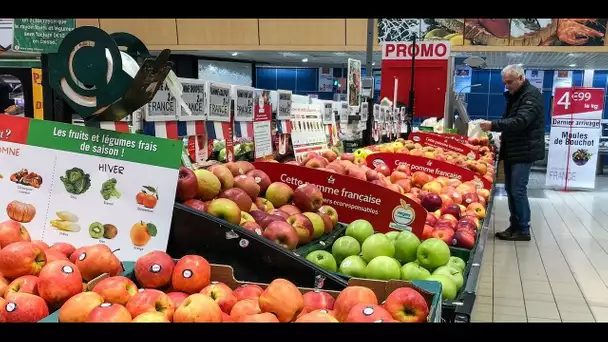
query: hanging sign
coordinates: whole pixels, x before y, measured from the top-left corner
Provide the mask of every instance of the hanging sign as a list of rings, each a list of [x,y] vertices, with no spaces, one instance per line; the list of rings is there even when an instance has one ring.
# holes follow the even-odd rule
[[[549,146],[546,181],[546,185],[560,187],[565,190],[569,188],[580,188],[591,189],[595,188],[596,167],[598,162],[598,152],[601,133],[601,123],[604,106],[604,88],[592,88],[572,87],[555,89]]]
[[[227,122],[231,122],[231,85],[215,82],[208,82],[209,97],[208,121]]]

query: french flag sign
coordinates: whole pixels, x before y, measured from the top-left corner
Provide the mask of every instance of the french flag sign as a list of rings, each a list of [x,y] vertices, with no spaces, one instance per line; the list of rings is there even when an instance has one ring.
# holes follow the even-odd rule
[[[223,122],[207,121],[206,123],[207,133],[208,139],[223,140],[227,139],[231,134],[231,129],[232,122]]]
[[[205,121],[157,121],[155,122],[145,122],[143,127],[144,129],[144,134],[158,137],[177,140],[181,137],[200,135],[205,135]]]
[[[234,122],[234,133],[236,137],[241,138],[252,138],[253,136],[253,122]]]
[[[291,120],[283,120],[281,121],[279,121],[279,125],[277,125],[277,130],[282,134],[291,134],[292,130]]]

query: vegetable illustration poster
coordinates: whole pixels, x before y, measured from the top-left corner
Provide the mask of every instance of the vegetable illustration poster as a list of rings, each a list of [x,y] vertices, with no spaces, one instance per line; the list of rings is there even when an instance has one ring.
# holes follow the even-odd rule
[[[122,133],[60,123],[0,115],[0,224],[20,224],[28,230],[32,240],[42,240],[48,243],[67,242],[77,247],[101,243],[108,245],[121,260],[132,261],[151,250],[163,250],[167,247],[182,147],[181,142],[141,135]]]

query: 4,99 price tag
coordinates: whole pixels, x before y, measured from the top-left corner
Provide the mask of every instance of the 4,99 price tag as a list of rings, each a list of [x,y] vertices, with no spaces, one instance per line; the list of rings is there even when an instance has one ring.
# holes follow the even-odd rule
[[[554,115],[560,115],[577,114],[601,110],[603,110],[604,96],[603,97],[604,90],[599,88],[580,88],[574,87],[572,88],[559,88],[555,89],[554,105],[553,111]]]

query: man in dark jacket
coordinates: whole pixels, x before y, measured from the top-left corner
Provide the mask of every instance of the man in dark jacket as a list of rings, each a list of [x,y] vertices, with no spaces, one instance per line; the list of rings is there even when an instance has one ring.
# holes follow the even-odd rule
[[[479,125],[485,131],[501,132],[501,142],[499,159],[503,161],[505,177],[505,189],[507,193],[510,216],[510,225],[505,231],[497,233],[496,237],[502,240],[519,241],[529,241],[531,213],[527,193],[527,188],[531,167],[533,162],[544,159],[545,153],[544,128],[544,104],[541,92],[526,79],[524,71],[520,65],[509,65],[502,70],[503,81],[508,90],[505,94],[507,100],[506,109],[501,119],[483,122]]]

